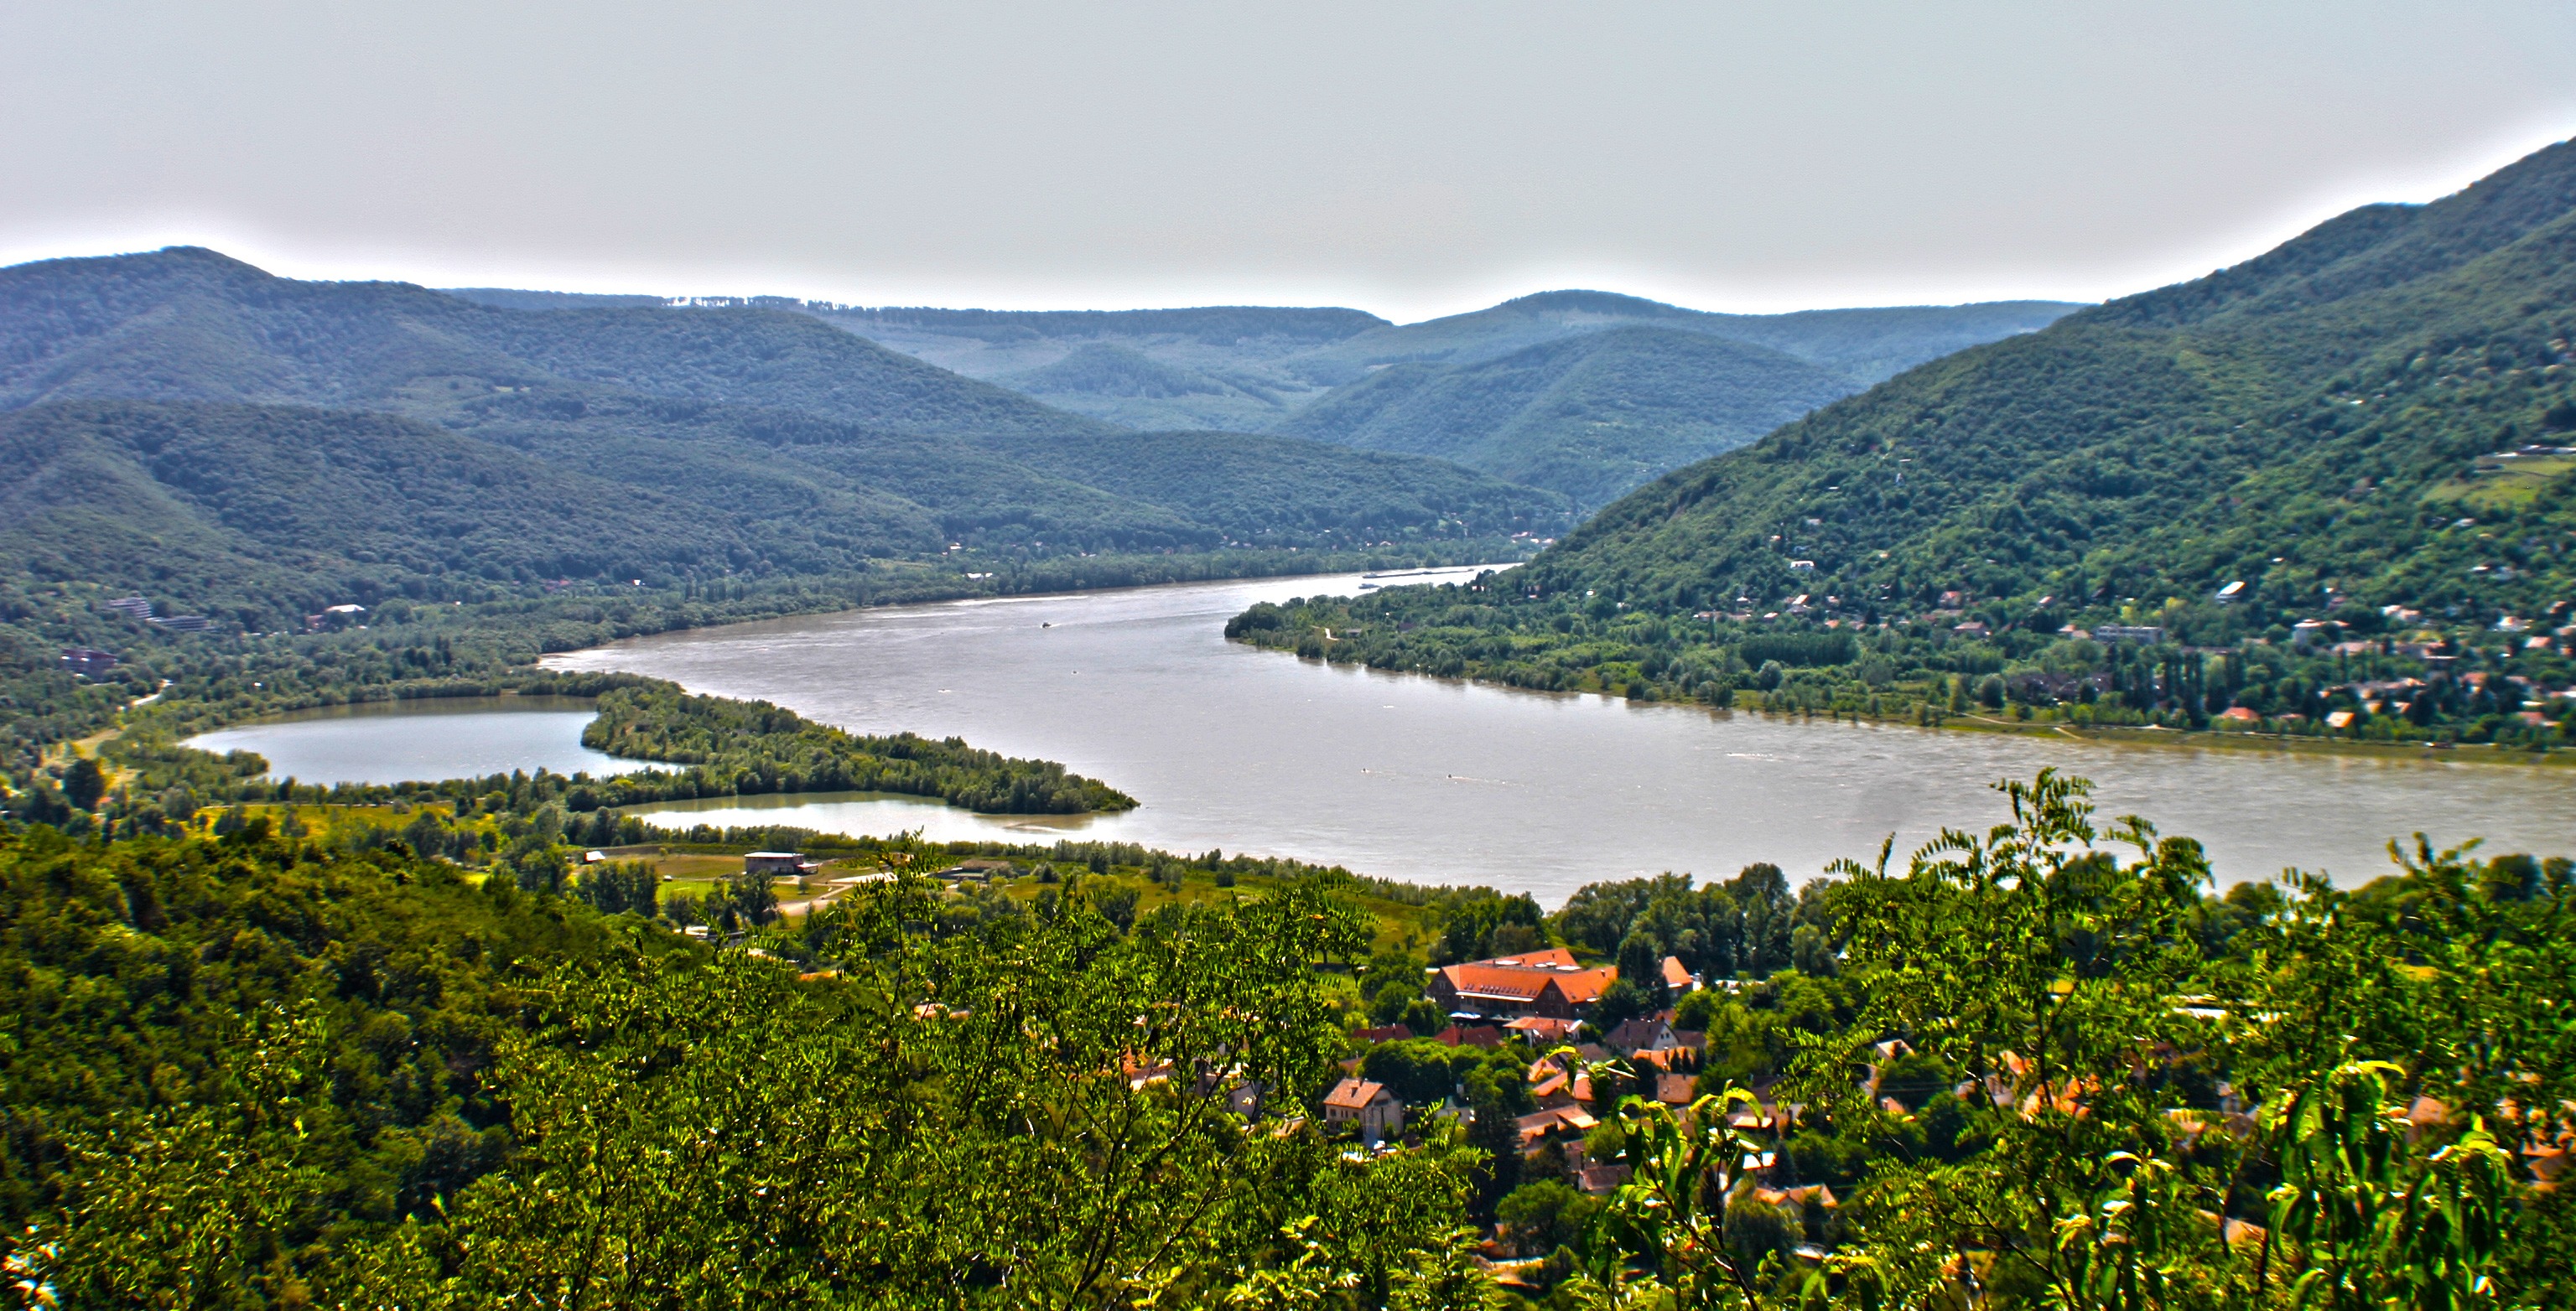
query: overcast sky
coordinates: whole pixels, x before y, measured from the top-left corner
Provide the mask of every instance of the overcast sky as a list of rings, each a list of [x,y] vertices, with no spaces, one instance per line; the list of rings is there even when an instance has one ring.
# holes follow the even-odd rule
[[[71,4],[0,0],[0,263],[196,242],[292,275],[675,294],[786,293],[861,303],[1093,308],[1219,303],[1344,304],[1411,321],[1546,288],[1589,286],[1726,311],[2040,297],[2093,300],[2208,272],[2367,199],[2429,200],[2576,129],[2576,4],[1922,3],[972,4]]]

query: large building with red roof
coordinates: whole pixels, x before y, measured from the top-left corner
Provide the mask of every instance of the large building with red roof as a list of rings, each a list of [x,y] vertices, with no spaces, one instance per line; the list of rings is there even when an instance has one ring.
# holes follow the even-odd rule
[[[1591,1005],[1617,977],[1616,966],[1581,967],[1568,949],[1556,949],[1433,968],[1426,980],[1425,995],[1449,1014],[1483,1017],[1516,1017],[1531,1015],[1570,1020],[1576,1018],[1580,1008]]]

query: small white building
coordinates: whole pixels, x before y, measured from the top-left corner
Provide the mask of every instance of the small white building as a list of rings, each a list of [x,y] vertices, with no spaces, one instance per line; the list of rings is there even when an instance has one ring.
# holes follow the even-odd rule
[[[1333,1125],[1356,1124],[1362,1141],[1371,1146],[1402,1133],[1403,1109],[1397,1098],[1381,1084],[1352,1077],[1341,1080],[1325,1098],[1324,1107],[1327,1122]]]

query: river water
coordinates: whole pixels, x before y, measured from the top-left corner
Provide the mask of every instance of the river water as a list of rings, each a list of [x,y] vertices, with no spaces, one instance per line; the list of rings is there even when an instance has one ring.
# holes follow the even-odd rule
[[[579,736],[595,713],[588,699],[550,696],[509,696],[374,702],[296,712],[195,737],[185,745],[219,753],[244,748],[267,757],[273,777],[325,784],[347,782],[382,784],[507,774],[516,770],[605,775],[646,767],[582,746]]]
[[[1900,855],[1948,826],[1984,827],[2005,817],[1991,782],[2051,766],[2094,779],[2104,815],[2136,813],[2207,844],[2224,882],[2266,878],[2293,864],[2354,884],[2389,870],[2385,843],[2421,828],[2446,845],[2483,834],[2491,851],[2576,852],[2576,771],[2326,758],[1807,722],[1579,695],[1540,694],[1332,666],[1225,642],[1223,621],[1253,602],[1358,590],[1358,576],[1188,585],[867,610],[656,636],[548,658],[553,668],[630,671],[672,679],[698,692],[769,700],[846,729],[962,736],[979,747],[1060,761],[1138,797],[1139,810],[1097,817],[987,817],[908,799],[713,801],[653,808],[661,823],[783,823],[851,833],[922,827],[929,837],[1038,841],[1071,834],[1180,850],[1289,855],[1406,880],[1526,889],[1552,906],[1583,882],[1669,870],[1720,878],[1757,859],[1777,862],[1798,882],[1838,857],[1870,857],[1892,832]]]

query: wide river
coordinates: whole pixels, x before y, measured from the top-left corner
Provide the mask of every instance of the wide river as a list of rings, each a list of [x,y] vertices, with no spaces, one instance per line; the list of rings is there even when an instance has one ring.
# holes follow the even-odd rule
[[[768,700],[849,729],[961,736],[980,747],[1061,761],[1139,798],[1135,812],[1084,818],[982,817],[942,806],[886,798],[768,806],[727,800],[656,809],[668,822],[785,823],[852,833],[923,827],[930,837],[1041,841],[1061,833],[1181,849],[1290,855],[1412,881],[1481,883],[1535,893],[1551,906],[1584,882],[1668,870],[1717,877],[1768,859],[1800,881],[1839,857],[1870,857],[1892,832],[1900,854],[1947,826],[1984,827],[2005,815],[1991,782],[2052,766],[2093,779],[2103,815],[2135,813],[2207,844],[2225,882],[2265,878],[2293,864],[2353,884],[2387,871],[2386,841],[2422,829],[2443,845],[2483,835],[2490,851],[2576,852],[2576,771],[2330,758],[1806,722],[1578,695],[1537,694],[1323,664],[1225,642],[1224,620],[1256,601],[1356,591],[1360,578],[1342,576],[1193,585],[866,610],[657,636],[549,658],[554,668],[631,671],[673,679],[696,691]]]

